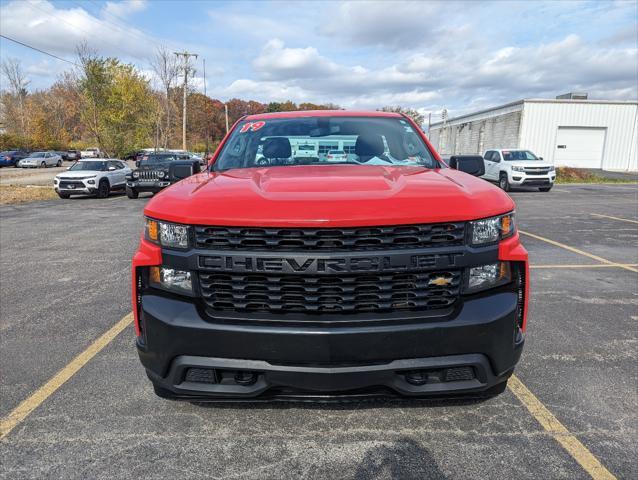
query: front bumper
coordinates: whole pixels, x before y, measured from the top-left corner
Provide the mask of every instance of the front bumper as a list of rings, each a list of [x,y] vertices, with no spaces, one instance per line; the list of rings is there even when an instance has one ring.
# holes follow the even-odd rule
[[[525,173],[517,172],[512,172],[510,180],[510,184],[513,186],[551,186],[554,184],[556,176],[554,171],[548,175],[526,175]]]
[[[149,182],[143,182],[135,180],[127,180],[126,185],[130,188],[139,192],[151,192],[156,193],[160,191],[170,185],[170,181],[166,180],[157,181]]]
[[[149,377],[155,385],[183,398],[217,398],[250,399],[277,396],[282,393],[342,395],[367,389],[408,396],[424,396],[478,392],[491,388],[509,377],[522,352],[524,337],[517,333],[517,293],[502,291],[465,301],[455,317],[426,318],[421,322],[358,326],[334,326],[318,327],[242,324],[206,319],[193,301],[154,294],[141,295],[140,323],[142,332],[137,341],[138,352]],[[214,370],[215,384],[188,380],[186,374],[190,368]],[[421,385],[414,385],[407,380],[406,373],[417,370],[426,373],[428,381]],[[254,382],[247,385],[237,383],[234,376],[239,372],[254,374]],[[465,376],[448,379],[449,371],[465,371]]]

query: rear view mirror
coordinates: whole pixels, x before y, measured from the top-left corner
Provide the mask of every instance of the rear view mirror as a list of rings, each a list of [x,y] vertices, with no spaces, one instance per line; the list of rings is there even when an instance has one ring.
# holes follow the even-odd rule
[[[451,168],[476,176],[482,176],[485,172],[484,158],[479,155],[458,155],[450,157],[450,161],[449,164]]]

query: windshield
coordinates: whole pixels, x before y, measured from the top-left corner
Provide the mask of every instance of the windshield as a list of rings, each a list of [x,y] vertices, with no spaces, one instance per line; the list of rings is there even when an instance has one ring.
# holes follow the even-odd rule
[[[102,161],[81,161],[83,162],[78,162],[71,166],[68,170],[75,171],[84,171],[88,170],[93,171],[106,171],[106,163],[108,162]]]
[[[40,158],[45,156],[45,152],[37,152],[30,155],[31,158]]]
[[[440,166],[409,122],[401,118],[367,117],[306,117],[269,119],[258,121],[244,121],[234,129],[213,167],[214,170],[261,167],[307,165],[333,165],[337,164],[422,166],[435,169]],[[336,152],[343,153],[335,157]]]
[[[532,152],[524,150],[518,151],[502,151],[502,154],[505,161],[526,160],[539,160],[539,158],[535,156]]]

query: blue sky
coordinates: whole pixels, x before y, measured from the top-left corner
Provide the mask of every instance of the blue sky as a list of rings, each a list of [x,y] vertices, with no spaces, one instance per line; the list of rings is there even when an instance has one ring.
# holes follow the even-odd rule
[[[527,97],[549,97],[570,91],[587,91],[591,98],[638,99],[638,1],[589,2],[583,1],[537,2],[382,2],[160,1],[138,0],[119,2],[73,0],[1,0],[0,5],[0,33],[72,61],[77,43],[86,41],[103,55],[111,55],[135,64],[151,79],[150,60],[158,46],[200,53],[195,88],[203,88],[201,57],[205,58],[208,94],[223,100],[234,97],[261,101],[332,102],[348,108],[374,109],[386,105],[401,105],[435,113],[445,107],[455,114]],[[18,57],[29,77],[31,89],[48,87],[70,65],[0,38],[1,58]]]

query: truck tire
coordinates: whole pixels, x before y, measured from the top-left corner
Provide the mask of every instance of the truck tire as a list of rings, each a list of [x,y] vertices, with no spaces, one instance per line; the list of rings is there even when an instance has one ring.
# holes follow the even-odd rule
[[[40,165],[43,168],[47,168],[47,165],[45,161],[42,161]]]
[[[510,185],[508,179],[507,174],[502,172],[499,177],[499,186],[502,190],[506,192],[510,191]]]
[[[97,193],[97,198],[106,198],[109,196],[110,190],[110,185],[108,181],[109,180],[103,179],[99,182]]]
[[[139,193],[138,191],[127,186],[126,189],[126,194],[129,199],[137,199],[139,195]]]
[[[57,167],[61,167],[62,165],[62,160],[58,160],[58,162],[56,164]]]
[[[552,188],[552,186],[548,186],[550,187],[539,187],[539,191],[542,192],[549,192]]]

